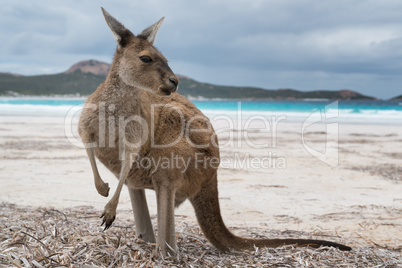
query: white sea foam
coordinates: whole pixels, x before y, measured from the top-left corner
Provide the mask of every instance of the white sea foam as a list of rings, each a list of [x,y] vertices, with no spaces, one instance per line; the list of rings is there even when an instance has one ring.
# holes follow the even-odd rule
[[[0,104],[0,115],[4,115],[25,116],[46,116],[63,117],[75,106],[67,105],[61,105],[57,106],[53,105],[39,105],[23,104],[19,105],[13,104]]]
[[[357,107],[354,109],[349,108],[341,109],[329,109],[325,112],[332,118],[338,118],[338,121],[342,123],[359,123],[363,124],[367,123],[382,124],[402,124],[402,110],[361,109]],[[221,121],[223,116],[228,117],[234,120],[247,120],[254,116],[262,116],[270,120],[276,117],[284,118],[288,121],[304,121],[315,112],[314,111],[310,112],[284,111],[273,111],[265,110],[261,111],[243,110],[227,110],[201,109],[209,118],[218,120],[220,115]],[[78,113],[82,106],[83,105],[56,105],[20,104],[0,103],[0,116],[14,115],[21,116],[42,116],[65,117],[74,106]],[[325,114],[321,113],[323,120],[325,120]]]
[[[333,120],[337,120],[341,123],[359,123],[363,124],[367,123],[378,124],[402,124],[402,111],[394,110],[361,110],[357,112],[353,109],[338,109],[340,110],[329,109],[326,114],[321,112],[322,120],[325,121],[325,117],[330,118]],[[274,118],[285,117],[289,121],[304,121],[315,112],[277,111],[243,111],[213,110],[202,110],[210,119],[216,118],[223,115],[235,120],[247,120],[252,117],[258,115],[268,119],[269,120]]]

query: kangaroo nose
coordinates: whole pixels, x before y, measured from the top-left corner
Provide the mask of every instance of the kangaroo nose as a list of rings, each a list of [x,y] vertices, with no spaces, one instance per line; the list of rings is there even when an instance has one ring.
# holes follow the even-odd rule
[[[172,85],[173,83],[174,89],[173,91],[175,91],[177,88],[179,82],[177,78],[175,77],[170,77],[169,80]]]

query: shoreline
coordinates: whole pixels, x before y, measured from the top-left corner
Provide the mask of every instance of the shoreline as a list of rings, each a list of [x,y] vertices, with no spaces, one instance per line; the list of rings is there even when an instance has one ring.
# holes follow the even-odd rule
[[[0,99],[8,99],[6,98],[13,99],[31,99],[35,100],[48,99],[59,100],[57,99],[64,100],[85,100],[89,97],[87,96],[83,96],[76,94],[68,94],[66,95],[0,95]]]
[[[378,101],[387,102],[401,102],[402,99],[397,99],[393,98],[387,99],[341,99],[317,98],[299,98],[301,99],[293,98],[286,99],[280,98],[210,98],[202,97],[186,96],[191,101],[260,101],[258,100],[265,101],[303,101],[308,102],[331,101],[355,101],[374,102]],[[61,94],[39,95],[26,95],[15,93],[17,94],[5,95],[0,95],[0,99],[3,98],[11,98],[15,99],[19,98],[24,99],[73,99],[71,100],[80,99],[87,99],[90,95],[70,94]]]
[[[354,120],[355,119],[347,121],[342,121],[336,122],[341,126],[352,126],[356,125],[361,126],[373,126],[371,127],[380,126],[402,127],[402,122],[395,121],[391,120],[374,121]],[[66,110],[62,109],[59,113],[51,114],[43,115],[45,114],[36,114],[32,115],[32,112],[29,116],[25,113],[17,114],[1,114],[0,112],[0,117],[19,118],[52,118],[66,120],[65,113]],[[292,117],[290,118],[286,118],[286,120],[282,120],[279,122],[286,124],[300,124],[307,119],[304,117]],[[208,115],[207,112],[203,113],[212,121],[213,117]],[[74,112],[74,107],[68,107],[68,110]],[[242,120],[242,124],[248,121],[247,117]],[[235,117],[231,117],[232,120]]]
[[[318,110],[314,112],[271,111],[233,110],[216,110],[200,109],[212,122],[222,120],[231,121],[236,126],[239,121],[243,124],[256,123],[261,124],[255,121],[263,118],[264,124],[287,123],[302,123],[314,120],[314,123],[324,123],[328,120],[326,117],[331,115],[332,122],[341,125],[370,125],[375,126],[379,125],[386,126],[402,126],[402,122],[397,114],[392,117],[383,118],[382,115],[372,114],[336,114],[328,113]],[[43,118],[50,117],[70,120],[72,116],[78,117],[81,109],[83,108],[83,104],[71,105],[41,105],[25,104],[21,105],[7,104],[0,104],[0,117],[38,117]]]

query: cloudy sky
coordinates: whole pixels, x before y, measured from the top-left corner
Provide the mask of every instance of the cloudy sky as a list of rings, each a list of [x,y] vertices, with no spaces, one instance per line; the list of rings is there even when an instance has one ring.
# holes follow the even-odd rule
[[[106,1],[87,0],[65,1],[40,0],[36,1],[16,0],[3,0],[0,11],[0,72],[12,72],[26,75],[58,73],[64,71],[78,61],[89,59],[111,62],[115,47],[112,35],[104,21],[100,9],[101,5],[136,34],[162,17],[166,17],[155,44],[169,60],[172,68],[176,73],[188,76],[199,81],[227,85],[264,87],[269,89],[292,88],[306,91],[321,89],[335,90],[340,89],[349,89],[380,98],[388,98],[402,94],[402,1],[396,0],[358,0],[321,1],[317,0],[216,0],[194,1],[186,0],[158,1],[128,0]]]

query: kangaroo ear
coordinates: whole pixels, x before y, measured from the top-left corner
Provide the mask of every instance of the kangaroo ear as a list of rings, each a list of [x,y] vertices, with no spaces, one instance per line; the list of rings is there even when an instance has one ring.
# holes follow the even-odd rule
[[[148,27],[139,34],[139,37],[141,37],[145,39],[151,43],[152,44],[154,43],[156,36],[156,35],[164,20],[164,17],[162,17],[159,21],[152,25]]]
[[[125,26],[112,16],[102,7],[101,7],[105,20],[107,24],[111,30],[113,34],[114,38],[120,47],[125,47],[128,42],[129,38],[134,35],[125,27]]]

